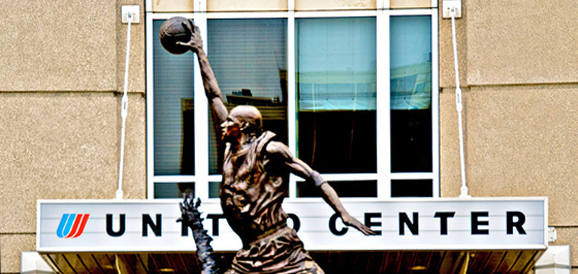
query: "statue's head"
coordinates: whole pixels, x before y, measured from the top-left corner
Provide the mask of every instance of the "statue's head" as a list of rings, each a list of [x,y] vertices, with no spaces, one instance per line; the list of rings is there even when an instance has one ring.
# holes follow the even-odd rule
[[[260,112],[257,108],[253,106],[242,105],[236,107],[231,110],[227,119],[221,126],[223,133],[223,138],[228,140],[237,139],[243,134],[254,135],[259,135],[262,130],[262,117]]]

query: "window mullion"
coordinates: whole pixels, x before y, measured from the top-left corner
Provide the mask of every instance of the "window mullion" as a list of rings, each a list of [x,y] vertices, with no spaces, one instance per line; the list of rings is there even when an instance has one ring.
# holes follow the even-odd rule
[[[389,10],[380,10],[377,14],[376,40],[377,42],[376,49],[377,69],[377,92],[376,96],[377,104],[377,162],[378,184],[378,198],[384,199],[391,197],[390,178],[391,167],[390,162],[390,112],[390,83],[389,26]]]
[[[287,92],[288,102],[287,106],[288,134],[288,145],[292,154],[296,156],[297,146],[297,141],[296,137],[297,131],[296,102],[297,98],[296,93],[296,79],[295,75],[296,71],[296,67],[295,32],[295,14],[293,9],[288,12],[287,25],[287,56],[288,60],[287,83],[288,83]],[[290,175],[289,190],[289,198],[295,198],[297,191],[296,182],[298,178],[292,174]],[[294,4],[294,0],[289,0],[289,4]]]
[[[209,176],[209,123],[209,115],[208,101],[205,95],[203,82],[198,61],[195,59],[194,66],[194,99],[195,132],[200,133],[195,135],[195,172],[196,176],[195,187],[195,196],[205,200],[208,199],[209,188],[208,184]],[[205,51],[208,49],[207,34],[207,19],[204,13],[196,13],[194,19],[196,25],[200,28],[201,32],[204,36],[203,38]]]
[[[154,102],[153,92],[146,92],[146,101],[147,129],[147,199],[154,199],[154,144],[153,140],[154,136],[153,132],[154,120],[153,112]],[[153,44],[153,37],[156,37],[152,34],[153,24],[152,16],[146,16],[146,27],[147,33],[146,40],[146,63],[147,85],[147,91],[152,91],[154,86],[153,67],[154,69]],[[147,7],[149,7],[149,1],[147,1]],[[149,9],[147,8],[147,14]]]
[[[433,168],[432,166],[433,176],[433,197],[440,197],[440,174],[439,172],[440,166],[439,159],[440,161],[439,124],[439,71],[439,55],[438,57],[439,50],[438,35],[436,34],[438,30],[438,17],[435,12],[431,15],[432,21],[431,27],[432,35],[432,75],[432,146],[432,160]],[[438,11],[435,9],[432,11]]]

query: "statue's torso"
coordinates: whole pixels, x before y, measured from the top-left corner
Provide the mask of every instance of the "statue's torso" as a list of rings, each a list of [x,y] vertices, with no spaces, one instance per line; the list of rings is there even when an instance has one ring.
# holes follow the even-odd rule
[[[288,190],[288,172],[284,170],[283,165],[268,155],[265,150],[267,145],[275,135],[270,132],[265,132],[252,143],[246,150],[233,154],[228,147],[225,152],[223,167],[223,177],[220,189],[220,196],[222,208],[229,225],[241,238],[242,242],[247,243],[264,234],[284,224],[288,216],[283,210],[281,206]]]

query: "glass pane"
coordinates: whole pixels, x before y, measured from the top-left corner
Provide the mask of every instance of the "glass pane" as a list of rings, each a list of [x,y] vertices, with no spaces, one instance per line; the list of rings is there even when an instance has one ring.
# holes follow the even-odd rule
[[[219,194],[220,182],[209,182],[209,198],[219,198]]]
[[[390,47],[391,107],[391,166],[392,172],[432,172],[432,121],[431,98],[432,75],[431,54],[431,16],[407,16],[405,17],[391,17]]]
[[[339,197],[370,197],[377,198],[377,181],[371,180],[373,181],[333,181],[328,183],[335,189]],[[297,197],[321,197],[319,188],[314,185],[313,183],[300,181],[302,182],[297,182]]]
[[[316,19],[296,19],[296,32],[298,108],[298,157],[321,173],[376,173],[376,18],[316,18]]]
[[[195,183],[154,183],[154,199],[161,198],[172,198],[170,199],[179,198],[183,198],[183,194],[195,194]]]
[[[194,175],[194,127],[193,94],[193,65],[194,55],[189,52],[182,55],[173,55],[164,50],[160,44],[158,37],[158,33],[163,20],[155,20],[153,24],[153,47],[154,67],[153,72],[154,80],[154,175]]]
[[[391,197],[433,197],[433,191],[432,180],[426,179],[428,180],[391,180]]]
[[[210,63],[218,80],[226,106],[230,109],[237,105],[255,105],[262,113],[264,130],[269,130],[277,134],[277,140],[287,143],[287,77],[286,52],[287,44],[286,40],[287,19],[216,19],[208,21],[208,50]],[[217,143],[215,137],[215,127],[210,130],[210,158],[209,173],[214,174],[220,173],[220,164],[223,159],[217,159]],[[209,125],[213,125],[212,119]]]

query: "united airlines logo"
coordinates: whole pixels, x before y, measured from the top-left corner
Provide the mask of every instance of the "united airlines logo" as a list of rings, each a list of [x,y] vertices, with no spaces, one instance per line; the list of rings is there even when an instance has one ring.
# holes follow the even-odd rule
[[[57,230],[57,236],[60,238],[76,238],[80,236],[84,231],[87,222],[89,218],[90,214],[63,214],[59,226]]]

